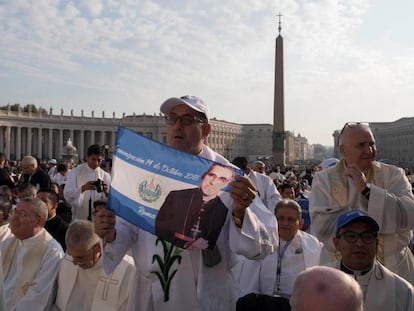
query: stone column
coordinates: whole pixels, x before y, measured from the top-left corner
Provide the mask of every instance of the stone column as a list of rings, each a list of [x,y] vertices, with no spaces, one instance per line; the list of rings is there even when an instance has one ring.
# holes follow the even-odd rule
[[[5,150],[4,141],[4,130],[3,126],[0,126],[0,150]]]
[[[101,137],[100,144],[101,146],[107,144],[107,142],[105,140],[105,131],[101,131]]]
[[[7,159],[10,159],[10,151],[11,143],[10,145],[11,139],[11,128],[10,126],[6,126],[5,137],[5,154]]]
[[[58,142],[59,146],[58,150],[59,154],[58,157],[59,155],[59,159],[63,153],[64,144],[63,139],[63,129],[59,129],[59,133]]]
[[[116,132],[112,131],[111,132],[110,147],[111,147],[113,151],[115,151],[114,148],[115,148],[116,138]]]
[[[87,145],[87,147],[91,146],[91,145],[95,144],[95,130],[91,130],[90,133],[90,140]]]
[[[80,130],[80,140],[78,148],[78,155],[79,159],[83,159],[85,155],[84,146],[84,138],[85,132],[84,130]]]
[[[48,155],[48,158],[53,158],[53,129],[49,128],[48,131],[48,153],[47,151]]]
[[[31,127],[27,127],[27,138],[26,136],[27,140],[26,153],[25,155],[32,155],[32,129]]]
[[[41,160],[43,155],[42,154],[42,128],[38,128],[37,146],[37,158]]]
[[[22,127],[18,126],[16,132],[16,150],[15,154],[16,156],[16,160],[20,160],[22,155],[21,146],[21,128]]]

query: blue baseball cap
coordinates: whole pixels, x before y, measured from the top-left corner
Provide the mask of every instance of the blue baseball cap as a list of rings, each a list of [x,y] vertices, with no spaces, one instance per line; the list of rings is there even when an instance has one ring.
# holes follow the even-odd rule
[[[336,232],[337,235],[339,231],[339,230],[351,222],[358,220],[366,222],[375,232],[379,232],[379,226],[377,222],[366,213],[364,211],[357,209],[353,209],[341,215],[340,215],[337,221]]]

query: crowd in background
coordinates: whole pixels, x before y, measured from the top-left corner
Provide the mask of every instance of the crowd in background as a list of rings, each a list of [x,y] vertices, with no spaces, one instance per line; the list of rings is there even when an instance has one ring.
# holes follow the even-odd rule
[[[196,96],[167,99],[160,108],[166,116],[170,146],[217,162],[224,166],[234,165],[246,171],[244,176],[237,176],[230,182],[228,200],[221,197],[223,208],[230,210],[215,244],[210,247],[188,241],[195,248],[179,248],[117,217],[105,206],[111,183],[112,160],[105,157],[100,145],[90,145],[83,161],[76,163],[53,159],[36,159],[29,154],[18,161],[9,160],[0,152],[0,249],[2,262],[0,272],[0,310],[133,310],[267,310],[320,311],[337,309],[347,311],[414,310],[414,258],[410,251],[414,218],[413,174],[411,170],[375,162],[375,140],[369,127],[361,123],[347,123],[341,132],[340,139],[342,159],[329,158],[306,166],[278,166],[268,161],[249,161],[243,156],[236,157],[230,162],[203,143],[210,131],[208,107]],[[200,199],[202,203],[197,212],[199,222],[209,202]]]

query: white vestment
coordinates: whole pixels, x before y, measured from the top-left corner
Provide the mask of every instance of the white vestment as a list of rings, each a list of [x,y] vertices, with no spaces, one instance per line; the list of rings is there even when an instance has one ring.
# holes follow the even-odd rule
[[[100,178],[106,185],[110,186],[111,182],[111,176],[99,167],[94,170],[89,167],[87,162],[76,167],[67,173],[67,179],[64,190],[64,196],[66,200],[72,207],[72,219],[87,219],[89,215],[89,204],[91,204],[91,211],[93,216],[93,202],[104,197],[104,192],[99,193],[94,190],[88,190],[81,192],[82,186],[89,181],[95,181]]]
[[[320,254],[323,244],[313,236],[303,231],[299,230],[286,249],[282,258],[280,285],[281,290],[277,293],[275,287],[277,280],[277,271],[279,256],[279,252],[283,247],[282,241],[279,248],[274,253],[267,256],[261,260],[243,260],[241,271],[239,288],[241,297],[251,293],[270,295],[277,294],[290,295],[297,276],[302,270],[319,264],[319,260]]]
[[[414,311],[414,287],[404,279],[389,270],[378,262],[375,262],[371,270],[366,275],[351,275],[360,285],[364,293],[364,311]],[[327,264],[340,270],[340,261],[335,262]]]
[[[0,242],[5,240],[6,239],[10,236],[12,235],[11,232],[9,223],[5,224],[0,226]]]
[[[2,266],[0,263],[0,311],[6,311],[5,297],[4,294],[4,283],[3,281],[4,279]],[[0,261],[2,260],[1,255],[1,250],[0,253]]]
[[[237,228],[233,222],[230,210],[216,244],[221,256],[221,261],[212,267],[208,267],[204,264],[202,250],[184,250],[173,246],[168,242],[157,240],[157,237],[117,217],[116,230],[116,239],[105,246],[103,254],[104,269],[108,274],[114,269],[127,251],[131,249],[136,267],[136,273],[132,290],[129,311],[172,311],[176,310],[207,311],[228,311],[235,310],[237,295],[235,283],[230,270],[238,262],[235,253],[242,254],[250,258],[262,258],[269,253],[273,252],[278,240],[276,219],[263,204],[257,196],[253,203],[246,209],[242,229]],[[228,161],[205,146],[200,156],[228,165]],[[223,196],[223,201],[231,210],[230,194]],[[169,290],[163,290],[159,277],[165,277],[166,283]]]
[[[55,304],[53,310],[66,311],[126,311],[130,290],[131,281],[135,274],[135,268],[132,258],[127,254],[112,273],[108,275],[104,272],[101,258],[91,269],[83,269],[69,261],[63,259],[59,272],[57,294]]]
[[[273,213],[276,205],[282,198],[271,178],[268,176],[251,170],[248,176],[249,178],[255,186],[257,190],[258,194],[262,201],[269,210]]]
[[[344,168],[342,160],[338,164],[315,174],[312,185],[309,209],[311,217],[311,231],[324,245],[321,256],[321,264],[336,260],[333,238],[336,232],[336,225],[339,215],[353,208],[364,210],[368,215],[376,220],[380,227],[379,236],[379,246],[377,256],[387,268],[414,284],[414,258],[408,247],[412,234],[411,230],[414,226],[414,199],[411,186],[402,169],[376,161],[367,176],[368,181],[371,185],[369,201],[356,190],[352,182],[343,175]]]
[[[0,248],[2,252],[3,267],[6,303],[9,311],[20,311],[37,310],[35,311],[49,310],[52,302],[54,288],[59,267],[60,260],[63,256],[63,251],[60,244],[44,229],[33,237],[25,240],[19,240],[12,236],[0,243]]]
[[[60,172],[53,176],[53,177],[52,181],[56,183],[60,186],[63,186],[61,185],[66,184],[67,180],[67,176],[68,172],[67,171],[66,175],[62,175]]]

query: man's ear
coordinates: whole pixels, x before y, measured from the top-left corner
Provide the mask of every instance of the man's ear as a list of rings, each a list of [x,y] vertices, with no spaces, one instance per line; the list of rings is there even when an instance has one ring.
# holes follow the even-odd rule
[[[334,236],[333,241],[334,245],[336,250],[338,250],[338,246],[339,240],[335,237]]]
[[[211,125],[208,123],[204,123],[202,129],[203,129],[202,134],[202,138],[204,139],[210,134],[211,130]]]
[[[102,248],[100,243],[98,243],[100,242],[96,243],[94,247],[95,247],[97,252],[102,253]]]
[[[302,217],[299,221],[299,229],[302,229],[304,225],[304,221]]]
[[[341,155],[344,155],[344,152],[345,148],[343,144],[340,144],[339,146],[339,150]]]

